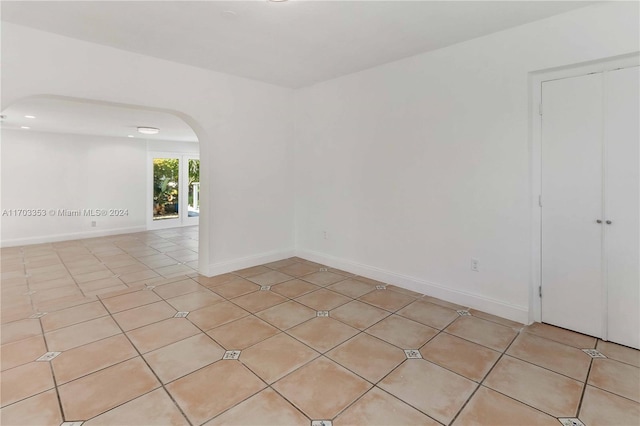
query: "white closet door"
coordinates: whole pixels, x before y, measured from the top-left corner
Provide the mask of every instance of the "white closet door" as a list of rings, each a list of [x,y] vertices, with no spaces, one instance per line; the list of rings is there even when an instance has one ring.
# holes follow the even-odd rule
[[[639,67],[634,67],[604,73],[605,103],[604,113],[605,133],[605,219],[612,222],[605,225],[605,257],[607,272],[605,276],[608,292],[608,340],[637,348],[640,348],[640,264],[639,260],[640,210],[639,206],[640,180],[639,122],[640,118],[639,100]]]
[[[603,323],[602,240],[603,226],[595,221],[603,219],[602,205],[602,73],[576,77],[542,83],[542,102],[543,106],[542,127],[542,299],[541,303],[542,321],[594,336],[602,336]]]

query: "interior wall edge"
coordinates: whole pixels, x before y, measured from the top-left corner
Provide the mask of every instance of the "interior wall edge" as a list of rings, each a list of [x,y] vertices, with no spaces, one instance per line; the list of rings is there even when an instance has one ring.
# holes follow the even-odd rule
[[[84,239],[108,236],[132,233],[145,232],[147,231],[146,226],[135,226],[133,227],[128,227],[116,228],[104,230],[79,232],[30,237],[25,238],[1,240],[0,245],[1,248],[56,242]]]
[[[215,276],[235,271],[242,269],[256,266],[288,258],[295,256],[295,250],[291,248],[289,249],[271,251],[250,256],[226,260],[214,263],[208,265],[208,270],[200,270],[200,274],[209,277]]]
[[[337,258],[320,252],[302,249],[296,250],[296,256],[339,269],[365,277],[391,284],[460,305],[483,311],[490,314],[505,318],[525,324],[529,324],[529,309],[525,306],[521,306],[471,293],[453,289],[445,285],[383,269],[349,260]]]

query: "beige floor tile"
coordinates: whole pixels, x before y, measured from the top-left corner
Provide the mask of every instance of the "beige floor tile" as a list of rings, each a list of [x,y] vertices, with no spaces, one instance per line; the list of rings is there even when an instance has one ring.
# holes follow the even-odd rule
[[[585,335],[561,328],[546,324],[540,323],[534,323],[523,328],[523,331],[529,333],[537,335],[567,345],[573,346],[579,349],[595,348],[597,339]]]
[[[422,300],[427,302],[441,306],[447,308],[455,310],[467,310],[467,307],[462,305],[457,304],[450,302],[437,298],[426,295],[422,297]]]
[[[287,374],[312,360],[321,354],[313,350],[289,336],[285,334],[278,334],[251,347],[241,352],[240,360],[244,364],[265,381],[270,384],[278,380]]]
[[[265,264],[263,266],[273,269],[277,269],[292,265],[299,262],[296,262],[298,261],[288,258],[290,259],[284,259],[277,261]]]
[[[168,383],[190,373],[211,363],[221,359],[225,351],[208,336],[201,332],[200,334],[193,336],[145,354],[144,357],[153,370],[163,383]]]
[[[140,357],[135,358],[99,371],[66,384],[59,386],[59,395],[66,418],[75,420],[87,420],[121,404],[138,397],[161,385],[151,371]]]
[[[640,417],[640,405],[638,403],[591,386],[587,386],[585,391],[583,400],[578,418],[587,426],[607,426],[611,425],[622,426],[636,426]]]
[[[39,335],[0,346],[0,363],[2,371],[12,368],[34,361],[47,352],[43,336]]]
[[[484,385],[509,396],[555,417],[575,417],[580,399],[583,386],[580,382],[534,365],[505,355],[500,360],[484,381]]]
[[[169,392],[193,424],[200,424],[212,418],[265,388],[265,384],[238,361],[225,360],[217,362],[179,379],[166,386]]]
[[[51,361],[56,377],[57,383],[62,384],[129,359],[136,357],[139,354],[124,335],[117,335],[69,350],[62,353]]]
[[[627,347],[610,342],[599,340],[597,344],[597,349],[608,358],[638,367],[640,367],[640,351],[632,348]]]
[[[342,269],[332,268],[327,268],[328,271],[337,274],[339,274],[345,277],[350,278],[355,278],[357,275],[350,272],[344,271]]]
[[[446,308],[421,300],[417,300],[404,308],[398,311],[397,314],[423,324],[440,330],[443,329],[460,316],[453,310]]]
[[[477,387],[476,383],[425,360],[419,359],[412,359],[406,361],[378,384],[379,387],[413,406],[442,423],[448,424]]]
[[[66,277],[35,283],[31,283],[29,286],[30,290],[42,292],[42,291],[62,287],[75,286],[76,282],[69,276],[64,276]]]
[[[278,271],[272,270],[268,270],[270,271],[255,275],[247,278],[248,280],[253,282],[256,284],[261,286],[274,285],[293,279],[293,277]]]
[[[340,345],[327,353],[326,356],[371,382],[375,384],[406,359],[403,350],[374,337],[364,334],[360,334]]]
[[[49,351],[64,351],[122,333],[120,329],[113,319],[109,317],[102,317],[49,332],[44,334],[46,339]]]
[[[45,331],[46,332],[61,328],[108,315],[109,314],[102,304],[98,301],[93,302],[54,312],[49,313],[41,318],[42,326]]]
[[[500,353],[485,347],[445,333],[441,333],[435,337],[420,349],[423,358],[428,360],[452,371],[477,382],[482,380],[497,361],[500,356]]]
[[[462,411],[454,423],[453,426],[483,426],[487,425],[496,426],[511,426],[518,424],[532,426],[558,426],[559,423],[557,419],[539,411],[508,397],[485,387],[480,387]]]
[[[208,331],[207,334],[213,338],[218,343],[228,350],[242,350],[274,335],[279,333],[280,331],[266,322],[252,316],[248,316]]]
[[[196,282],[190,279],[187,279],[159,286],[154,289],[154,292],[163,298],[166,299],[179,296],[197,291],[203,288],[202,286]]]
[[[63,420],[61,415],[57,396],[55,390],[52,389],[16,403],[12,405],[5,407],[0,410],[0,423],[7,426],[60,425]]]
[[[28,319],[34,312],[30,304],[28,305],[19,305],[8,307],[4,306],[0,307],[0,320],[2,324]]]
[[[319,289],[319,287],[305,281],[298,279],[295,279],[279,284],[272,286],[271,290],[286,297],[291,298],[296,298],[303,295]]]
[[[323,353],[329,350],[357,334],[359,331],[334,319],[325,317],[321,318],[318,317],[313,319],[288,330],[287,333],[318,351]]]
[[[175,342],[200,333],[201,331],[185,318],[171,318],[158,322],[127,332],[128,336],[141,353],[146,353]]]
[[[274,384],[272,387],[312,419],[331,419],[371,388],[371,385],[334,362],[321,357],[300,368]]]
[[[53,312],[71,307],[95,301],[98,298],[81,295],[77,295],[68,296],[53,300],[40,303],[34,301],[34,307],[36,311],[41,312]]]
[[[321,289],[314,292],[306,294],[295,299],[296,301],[305,305],[317,311],[320,310],[330,310],[349,302],[351,299],[338,293],[325,289]]]
[[[54,387],[53,379],[50,367],[47,362],[32,362],[2,372],[2,380],[0,383],[0,403],[3,407],[32,396]]]
[[[285,274],[295,277],[299,277],[307,275],[319,271],[319,266],[314,264],[306,263],[296,263],[279,269],[279,271]]]
[[[204,331],[207,331],[211,329],[249,315],[250,313],[227,301],[224,301],[207,307],[190,312],[188,319],[190,321]]]
[[[168,299],[166,301],[179,311],[192,311],[212,305],[224,301],[222,297],[207,289],[203,289],[195,292],[190,293],[180,296]]]
[[[110,278],[114,276],[114,273],[109,270],[105,267],[101,270],[92,272],[79,275],[74,275],[73,278],[78,284],[87,283],[92,281]]]
[[[225,425],[262,426],[305,425],[309,423],[308,419],[287,401],[271,389],[266,389],[237,405],[231,409],[205,424],[206,426]]]
[[[136,261],[135,263],[114,267],[110,267],[111,271],[122,276],[135,273],[150,270],[147,266],[141,263]],[[136,278],[135,276],[132,277]]]
[[[253,313],[258,312],[287,301],[288,299],[276,293],[269,291],[258,291],[242,296],[233,299],[233,302],[248,311]]]
[[[191,273],[195,271],[187,266],[182,264],[178,264],[174,265],[165,266],[154,268],[154,271],[164,277],[170,277],[183,275]]]
[[[124,311],[118,312],[112,316],[125,332],[173,317],[177,311],[170,305],[164,301],[157,302]]]
[[[234,281],[227,284],[221,285],[214,288],[213,287],[213,291],[222,296],[229,299],[237,297],[254,292],[260,290],[260,286],[247,280],[238,277],[239,279],[238,281]]]
[[[262,311],[256,314],[257,316],[282,330],[286,330],[310,319],[316,316],[316,311],[294,301],[288,301]]]
[[[629,399],[640,402],[640,368],[613,360],[596,358],[593,361],[589,375],[588,384]]]
[[[480,318],[500,324],[509,327],[516,329],[522,329],[524,326],[524,324],[509,320],[508,319],[489,314],[485,312],[473,309],[469,309],[469,312],[474,316]]]
[[[142,269],[137,271],[125,273],[119,272],[121,280],[127,284],[155,278],[160,276],[160,274],[153,271],[149,269]],[[132,268],[135,265],[131,265]]]
[[[331,311],[331,317],[358,329],[363,330],[378,322],[391,314],[389,312],[375,307],[368,304],[357,301],[352,301]]]
[[[492,322],[470,316],[461,316],[445,329],[446,332],[501,352],[505,350],[518,334],[515,330]]]
[[[184,426],[189,425],[187,421],[173,402],[164,389],[157,389],[102,414],[84,423],[85,426],[139,425],[152,426]]]
[[[316,285],[324,287],[341,281],[345,280],[345,277],[341,275],[326,271],[320,271],[307,274],[302,277],[303,280]]]
[[[235,271],[234,274],[238,275],[244,278],[245,278],[257,275],[271,271],[271,269],[265,266],[257,266],[253,267],[247,268],[241,270]]]
[[[383,285],[387,286],[387,283],[386,283],[362,276],[355,276],[354,278],[357,280],[367,283],[368,283],[374,286]]]
[[[416,298],[419,298],[424,296],[423,294],[418,292],[394,285],[388,285],[386,289],[390,290],[409,296]]]
[[[74,296],[79,297],[84,296],[77,285],[73,285],[71,286],[67,286],[49,289],[42,291],[38,291],[34,294],[30,295],[34,304],[40,304],[48,302],[56,301],[62,298]]]
[[[509,355],[565,375],[580,381],[585,381],[591,364],[591,357],[579,349],[565,345],[528,333],[521,333],[509,348],[507,352]]]
[[[133,292],[113,297],[105,298],[102,301],[106,307],[111,313],[115,313],[156,302],[162,300],[161,298],[152,291],[144,290]]]
[[[202,275],[198,275],[193,278],[193,280],[208,288],[215,287],[232,282],[241,278],[236,275],[229,273],[223,274],[211,277],[207,277]]]
[[[393,314],[374,325],[365,331],[367,333],[386,341],[403,349],[416,349],[421,347],[438,333],[438,330],[421,324],[403,317]]]
[[[394,312],[402,308],[415,300],[413,297],[412,297],[395,292],[386,290],[376,290],[358,298],[358,300],[362,301],[388,311]]]
[[[326,288],[331,290],[352,298],[357,298],[375,290],[376,289],[374,285],[366,283],[353,279],[346,279],[346,280],[338,282],[329,286]]]
[[[112,277],[109,278],[101,279],[78,285],[85,295],[92,294],[104,294],[110,291],[122,288],[127,288],[125,284],[118,278]]]
[[[391,395],[377,388],[373,388],[355,403],[338,416],[332,425],[339,426],[367,425],[370,426],[411,425],[434,426],[439,426],[440,424],[422,413]]]

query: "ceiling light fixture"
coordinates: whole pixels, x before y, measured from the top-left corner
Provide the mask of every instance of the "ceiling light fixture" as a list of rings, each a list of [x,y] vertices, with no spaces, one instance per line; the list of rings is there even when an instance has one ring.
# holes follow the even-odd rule
[[[21,126],[21,129],[25,129],[26,130],[30,129],[30,127],[26,126]]]
[[[26,115],[23,117],[30,119],[35,119],[36,117],[32,115]]]
[[[159,133],[159,129],[158,128],[150,127],[137,127],[137,131],[142,134],[149,135],[154,135]]]
[[[134,138],[134,136],[133,135],[129,135],[126,137],[130,138]]]
[[[271,2],[279,3],[281,2],[285,2],[289,0],[268,0]]]

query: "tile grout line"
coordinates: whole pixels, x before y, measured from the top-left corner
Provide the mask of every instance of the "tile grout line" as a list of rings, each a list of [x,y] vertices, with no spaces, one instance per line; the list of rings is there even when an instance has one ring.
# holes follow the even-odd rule
[[[149,364],[135,344],[131,341],[129,337],[113,317],[104,304],[100,301],[105,309],[109,312],[109,315],[114,323],[118,326],[122,333],[137,353],[140,358],[158,381],[161,387],[169,397],[177,408],[187,421],[190,426],[193,426],[193,424],[180,407],[171,394],[166,388],[164,384],[153,369]],[[138,398],[140,395],[139,396],[130,400],[124,402],[118,405],[119,406]],[[152,389],[154,390],[158,388]]]
[[[60,394],[58,385],[54,369],[51,361],[46,361],[48,362],[51,373],[54,387],[56,394],[57,399],[60,412],[63,422],[66,420],[66,417]],[[49,345],[45,335],[43,326],[41,318],[38,319],[42,334],[42,338],[45,344],[45,351],[49,353]]]

